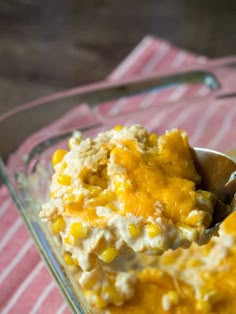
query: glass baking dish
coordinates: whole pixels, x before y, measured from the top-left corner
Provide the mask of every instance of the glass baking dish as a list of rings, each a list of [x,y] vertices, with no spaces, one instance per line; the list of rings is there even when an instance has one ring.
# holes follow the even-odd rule
[[[68,139],[76,130],[83,132],[85,136],[93,136],[99,132],[110,128],[117,124],[128,125],[136,123],[142,124],[149,130],[161,134],[167,129],[176,127],[187,130],[191,145],[216,149],[225,152],[232,151],[235,147],[235,137],[231,127],[236,119],[236,112],[235,108],[236,94],[234,87],[236,79],[236,58],[228,58],[210,62],[207,66],[194,68],[188,67],[174,73],[170,72],[159,73],[153,76],[133,78],[128,81],[104,82],[61,92],[26,104],[4,114],[0,118],[1,155],[0,166],[0,173],[2,181],[7,187],[14,201],[40,252],[63,294],[73,313],[92,313],[93,311],[88,305],[74,280],[72,275],[65,266],[58,247],[47,228],[41,222],[38,216],[40,206],[48,198],[48,186],[52,172],[50,157],[53,151],[58,147],[66,147]],[[181,100],[176,101],[171,95],[184,89],[185,93]],[[12,125],[20,125],[16,133],[12,133]],[[11,141],[3,141],[7,133]]]

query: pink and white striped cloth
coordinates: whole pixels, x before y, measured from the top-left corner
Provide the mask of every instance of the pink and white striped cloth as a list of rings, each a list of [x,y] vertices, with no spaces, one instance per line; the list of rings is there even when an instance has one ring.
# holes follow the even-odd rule
[[[13,203],[10,199],[6,187],[1,187],[0,192],[0,270],[0,313],[5,314],[9,313],[16,314],[40,314],[51,313],[64,314],[70,312],[54,281],[40,257]],[[110,102],[102,105],[94,112],[99,116],[105,114],[113,115],[132,109],[141,110],[148,107],[151,113],[148,117],[148,124],[151,129],[165,129],[168,121],[168,127],[183,127],[185,122],[189,121],[188,126],[193,144],[201,142],[201,146],[209,145],[213,148],[218,148],[226,136],[230,139],[227,147],[233,146],[234,140],[231,127],[236,119],[236,109],[229,115],[222,114],[230,108],[231,104],[226,104],[221,110],[212,102],[193,107],[189,106],[184,110],[180,110],[183,105],[179,103],[175,106],[161,106],[157,111],[154,105],[157,101],[161,102],[165,101],[174,102],[188,97],[207,94],[208,90],[205,86],[197,85],[190,87],[186,85],[182,85],[168,90],[164,90],[158,94],[154,93],[149,95],[122,99],[114,103]],[[147,75],[152,73],[169,69],[176,70],[188,65],[203,65],[208,63],[207,59],[177,48],[165,41],[147,36],[113,72],[108,79],[114,81],[128,78],[135,75]],[[130,123],[137,122],[147,124],[147,116],[141,113],[135,120],[133,113],[130,117]],[[208,121],[213,118],[216,122],[211,129],[207,128]],[[73,116],[64,117],[68,124]],[[58,125],[63,124],[63,120],[59,120]],[[201,123],[196,127],[196,121]],[[82,110],[86,113],[86,106]],[[207,112],[203,117],[203,110]]]

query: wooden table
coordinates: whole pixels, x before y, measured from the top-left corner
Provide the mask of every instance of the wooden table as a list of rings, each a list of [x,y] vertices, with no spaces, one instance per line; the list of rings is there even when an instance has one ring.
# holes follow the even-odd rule
[[[0,113],[7,110],[11,107],[33,99],[59,90],[102,79],[116,66],[145,35],[150,34],[164,38],[181,47],[211,57],[217,57],[236,54],[236,0],[230,0],[128,0],[5,0],[0,2]]]

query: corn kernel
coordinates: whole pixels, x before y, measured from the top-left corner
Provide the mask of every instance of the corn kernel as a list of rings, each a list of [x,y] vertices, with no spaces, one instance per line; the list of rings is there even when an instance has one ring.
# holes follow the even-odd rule
[[[89,197],[92,197],[90,198],[98,196],[102,191],[102,188],[98,186],[90,185],[86,188],[89,190]]]
[[[146,229],[147,233],[150,238],[154,238],[156,236],[160,234],[161,230],[159,225],[152,224],[148,224],[146,227]]]
[[[197,267],[203,264],[202,263],[199,259],[194,258],[190,258],[187,262],[186,266],[189,267]]]
[[[74,237],[71,235],[69,235],[64,238],[64,242],[69,245],[74,245],[75,243]]]
[[[121,295],[120,295],[118,291],[115,291],[111,296],[112,303],[116,305],[121,305],[123,301],[123,299]]]
[[[118,181],[116,182],[114,182],[114,191],[119,198],[120,195],[121,197],[124,192],[123,189],[122,182]]]
[[[64,231],[64,230],[66,226],[65,222],[62,216],[58,216],[52,224],[52,229],[54,233],[58,233],[62,231]]]
[[[165,311],[169,311],[171,308],[179,303],[179,296],[177,292],[173,290],[168,291],[166,294],[163,295],[162,302],[162,306]]]
[[[206,286],[202,286],[200,289],[200,297],[202,300],[206,300],[205,299],[209,293],[209,288],[208,290]]]
[[[67,194],[63,197],[64,203],[65,201],[65,206],[66,210],[71,211],[75,211],[82,210],[84,196],[81,194],[79,195]]]
[[[163,265],[171,265],[175,263],[176,259],[175,255],[174,255],[170,253],[171,254],[163,254],[162,258],[161,256],[161,261]]]
[[[87,180],[89,184],[94,186],[98,186],[104,189],[107,187],[107,181],[102,178],[99,177],[95,175],[91,175]]]
[[[210,225],[212,218],[211,214],[207,212],[202,210],[197,210],[199,211],[192,211],[185,220],[185,223],[192,226],[199,226],[203,224],[203,225],[208,226]]]
[[[106,205],[111,203],[115,198],[115,194],[113,192],[109,191],[104,191],[101,193],[96,197],[89,199],[88,203],[87,204],[91,206],[106,206]]]
[[[130,236],[133,237],[137,237],[140,233],[141,232],[140,227],[134,224],[129,224],[128,228]]]
[[[69,139],[68,144],[69,149],[71,150],[76,146],[78,146],[81,142],[82,138],[77,138],[73,137]]]
[[[95,303],[95,305],[98,309],[102,309],[106,308],[107,304],[109,303],[101,297],[99,296],[97,296]]]
[[[198,301],[196,304],[196,308],[198,311],[202,311],[204,313],[210,313],[212,309],[212,307],[210,303],[205,301]]]
[[[59,174],[58,173],[57,181],[59,184],[69,186],[71,183],[71,177],[67,175]]]
[[[100,259],[106,263],[110,263],[117,257],[118,253],[117,249],[115,247],[112,247],[105,249],[99,257]]]
[[[63,197],[63,201],[67,203],[74,202],[75,202],[76,198],[76,195],[72,194],[65,194]]]
[[[154,133],[150,133],[148,136],[148,141],[151,146],[155,146],[157,144],[157,140],[158,138],[156,134]]]
[[[203,190],[196,192],[196,197],[198,204],[198,206],[201,210],[209,212],[211,214],[212,214],[214,210],[215,198],[212,193],[211,193],[208,191],[201,191]]]
[[[77,195],[73,194],[71,192],[67,194],[65,194],[63,198],[64,202],[70,203],[77,202],[82,202],[84,199],[84,195],[82,193]]]
[[[101,297],[98,293],[99,292],[95,292],[91,290],[87,290],[85,291],[84,292],[85,297],[88,301],[88,302],[92,304],[99,309],[103,309],[107,306],[108,302]]]
[[[67,168],[68,165],[64,160],[60,166],[60,170],[63,171]]]
[[[116,131],[121,131],[124,127],[121,125],[116,125],[113,129]]]
[[[107,190],[106,190],[102,192],[100,196],[102,198],[108,202],[116,199],[116,197],[114,193],[114,192]]]
[[[167,292],[167,294],[170,300],[173,305],[177,305],[179,302],[179,295],[176,291],[172,290],[171,290]]]
[[[75,222],[74,224],[73,222],[70,228],[70,231],[72,235],[76,238],[83,238],[87,236],[88,232],[88,228],[87,226],[83,226],[82,223],[78,222]]]
[[[208,289],[204,286],[203,285],[200,289],[200,297],[201,301],[207,302],[211,304],[215,304],[215,303],[219,302],[222,297],[221,293],[219,291],[210,289],[210,291],[208,287]]]
[[[67,265],[70,266],[77,265],[77,262],[73,259],[71,255],[67,253],[65,253],[63,257],[64,260]]]
[[[198,235],[197,230],[187,225],[182,223],[178,223],[178,227],[185,238],[190,241],[194,241],[196,240]]]
[[[123,300],[122,299],[122,298],[120,294],[113,286],[109,285],[110,286],[104,286],[102,292],[106,299],[108,298],[110,302],[111,302],[116,305],[117,305],[121,304]]]
[[[52,162],[53,166],[57,165],[59,163],[63,160],[64,156],[69,152],[66,150],[59,149],[57,150],[56,150],[52,156]]]
[[[85,297],[89,302],[90,303],[92,303],[92,298],[93,300],[95,296],[96,298],[96,293],[91,290],[86,290],[84,291],[83,292],[83,293]]]
[[[58,190],[54,190],[56,191],[51,191],[50,194],[50,198],[55,198],[57,194]]]
[[[67,211],[67,213],[69,212],[73,212],[82,210],[82,204],[79,202],[75,202],[73,203],[69,203],[65,204],[65,207]]]
[[[103,177],[106,181],[108,177],[107,171],[107,167],[105,167],[101,172],[102,179]]]
[[[135,191],[134,190],[134,189],[131,182],[128,180],[125,182],[116,181],[114,184],[114,191],[118,197],[123,197],[121,196],[125,194],[123,193],[127,193]]]
[[[217,303],[222,299],[222,295],[220,291],[212,290],[208,295],[208,300],[213,306],[216,302]]]

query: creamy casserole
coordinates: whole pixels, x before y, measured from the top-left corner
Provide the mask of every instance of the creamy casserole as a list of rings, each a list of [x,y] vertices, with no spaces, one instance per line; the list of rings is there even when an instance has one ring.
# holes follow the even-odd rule
[[[147,306],[154,306],[165,313],[180,306],[185,292],[189,290],[189,303],[197,311],[206,306],[211,309],[211,300],[219,298],[213,289],[207,294],[202,293],[203,280],[198,277],[199,272],[204,271],[212,264],[219,265],[234,241],[232,236],[225,234],[202,247],[198,246],[206,243],[205,230],[210,226],[215,204],[215,198],[211,193],[200,189],[201,178],[195,168],[186,132],[174,129],[160,136],[149,132],[139,124],[128,127],[117,126],[110,130],[99,134],[94,138],[82,138],[82,134],[76,132],[69,142],[69,150],[56,150],[52,157],[52,162],[55,170],[50,187],[50,200],[41,208],[40,217],[49,224],[54,235],[60,239],[65,262],[74,274],[89,303],[95,308],[114,313],[130,310],[126,313],[147,313]],[[149,298],[151,302],[143,304],[145,298]],[[186,314],[190,308],[187,301]]]

